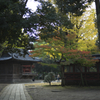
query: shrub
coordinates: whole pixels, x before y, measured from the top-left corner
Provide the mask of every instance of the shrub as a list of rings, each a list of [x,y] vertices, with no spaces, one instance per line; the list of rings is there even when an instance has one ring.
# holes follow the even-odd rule
[[[55,74],[53,72],[49,72],[44,78],[44,82],[48,82],[49,84],[50,86],[51,84],[51,83],[54,79],[55,81]]]

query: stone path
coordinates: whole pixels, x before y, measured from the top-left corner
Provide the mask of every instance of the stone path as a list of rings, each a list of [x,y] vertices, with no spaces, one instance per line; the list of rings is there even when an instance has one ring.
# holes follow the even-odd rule
[[[0,100],[32,100],[32,99],[29,95],[25,88],[24,84],[11,84],[9,85],[2,90],[0,94]]]

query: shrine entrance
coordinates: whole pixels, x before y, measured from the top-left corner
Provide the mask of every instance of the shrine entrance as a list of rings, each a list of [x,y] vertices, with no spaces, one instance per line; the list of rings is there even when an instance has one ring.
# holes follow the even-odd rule
[[[22,65],[22,78],[25,79],[33,79],[36,75],[37,74],[33,73],[33,68],[36,66],[32,65]]]

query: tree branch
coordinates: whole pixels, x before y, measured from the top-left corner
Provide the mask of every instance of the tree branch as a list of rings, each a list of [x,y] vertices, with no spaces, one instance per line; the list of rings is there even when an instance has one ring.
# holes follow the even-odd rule
[[[28,0],[26,0],[25,2],[25,6],[27,4]]]

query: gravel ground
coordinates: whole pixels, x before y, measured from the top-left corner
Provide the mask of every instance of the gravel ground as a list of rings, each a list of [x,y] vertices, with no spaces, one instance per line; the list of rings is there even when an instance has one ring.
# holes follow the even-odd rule
[[[26,86],[26,88],[28,92],[33,99],[34,100],[100,100],[100,87],[75,87],[67,86],[69,87],[54,86],[47,86],[29,85],[31,86]]]
[[[30,83],[32,84],[28,84],[24,85],[26,86],[26,89],[30,95],[33,99],[34,100],[100,100],[100,86],[98,87],[74,87],[72,86],[62,87],[58,85],[53,84],[52,86],[48,86],[46,83],[44,87],[44,83],[32,83],[34,84]],[[8,85],[10,84],[0,84],[0,93],[1,95],[1,91]]]

